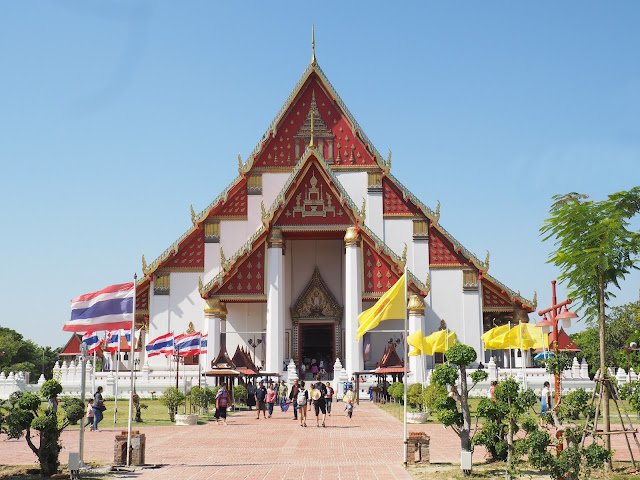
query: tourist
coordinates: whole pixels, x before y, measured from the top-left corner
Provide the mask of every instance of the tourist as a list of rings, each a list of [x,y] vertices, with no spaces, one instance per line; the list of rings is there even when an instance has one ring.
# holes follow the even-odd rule
[[[490,387],[488,394],[488,398],[493,401],[496,402],[497,400],[495,396],[495,390],[497,385],[497,381],[492,381]]]
[[[94,415],[94,420],[93,425],[95,431],[98,431],[98,426],[99,422],[103,420],[103,412],[107,409],[104,405],[104,400],[102,396],[103,387],[99,386],[93,398],[94,402],[92,408]]]
[[[332,398],[334,394],[334,390],[331,386],[330,382],[327,382],[326,385],[325,402],[328,415],[331,415]]]
[[[216,411],[215,413],[216,423],[218,423],[222,417],[223,424],[226,426],[227,424],[226,420],[227,416],[226,410],[227,410],[229,398],[229,394],[227,390],[227,383],[221,385],[221,386],[216,394]]]
[[[88,403],[86,413],[87,417],[87,421],[85,425],[83,427],[84,429],[87,425],[91,425],[90,427],[90,431],[94,431],[94,424],[93,426],[94,418],[93,408],[94,400],[90,399]]]
[[[294,413],[293,419],[297,421],[297,414],[298,410],[297,405],[297,395],[300,388],[299,386],[298,379],[295,379],[290,393],[289,398],[294,404],[293,415]]]
[[[264,382],[261,380],[255,394],[256,395],[257,407],[257,419],[261,418],[260,417],[260,412],[264,413],[262,417],[266,419],[266,400],[267,390],[264,386]]]
[[[549,381],[544,381],[543,388],[541,394],[541,404],[540,423],[542,426],[543,422],[543,416],[548,410],[551,404],[550,385]]]
[[[271,382],[266,392],[266,401],[268,413],[268,418],[271,418],[276,400],[277,392],[274,386],[273,382]]]
[[[325,428],[326,414],[326,404],[325,397],[327,393],[327,388],[321,380],[321,376],[317,374],[316,379],[316,383],[312,387],[311,396],[313,400],[316,419],[316,427],[319,427],[319,414],[321,410],[323,414],[322,425]]]
[[[248,395],[247,398],[247,405],[251,411],[251,407],[256,405],[256,398],[255,400],[256,389],[255,385],[251,381],[248,383],[247,390]]]
[[[284,405],[286,403],[287,399],[288,388],[284,380],[281,380],[280,387],[279,385],[278,392],[278,401],[280,405]]]
[[[344,396],[343,400],[345,403],[345,409],[346,415],[351,421],[354,407],[355,395],[353,390],[353,386],[351,383],[348,387],[348,390]]]
[[[306,427],[307,409],[307,404],[309,400],[309,396],[308,392],[305,388],[305,382],[301,381],[297,394],[295,398],[296,403],[296,407],[299,411],[300,415],[300,426]]]

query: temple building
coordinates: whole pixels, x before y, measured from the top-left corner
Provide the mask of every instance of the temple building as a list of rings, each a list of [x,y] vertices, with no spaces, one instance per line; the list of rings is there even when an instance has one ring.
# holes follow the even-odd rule
[[[137,283],[136,321],[148,340],[168,332],[185,333],[190,323],[208,337],[208,352],[198,360],[207,369],[223,350],[234,353],[239,346],[264,372],[284,373],[289,362],[330,373],[336,359],[340,359],[348,374],[374,369],[391,342],[401,355],[404,345],[402,319],[383,322],[357,343],[358,314],[369,307],[400,278],[407,266],[409,333],[421,328],[424,335],[445,327],[456,332],[458,340],[474,347],[484,362],[490,352],[482,352],[481,334],[496,325],[527,320],[536,305],[489,275],[489,255],[482,261],[467,249],[440,224],[439,206],[433,210],[416,198],[391,172],[391,153],[385,159],[368,139],[313,57],[307,68],[253,152],[246,159],[238,158],[238,174],[223,192],[199,213],[191,207],[191,226],[153,262],[147,264],[143,255],[143,276]],[[411,357],[410,372],[415,381],[422,379],[423,363],[440,362],[442,358]],[[169,360],[159,355],[145,360],[150,369],[167,367]]]

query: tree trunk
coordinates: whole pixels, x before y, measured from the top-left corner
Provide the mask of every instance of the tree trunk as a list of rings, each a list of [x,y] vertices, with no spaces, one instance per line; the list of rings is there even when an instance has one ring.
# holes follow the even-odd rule
[[[605,306],[604,283],[604,275],[601,269],[598,273],[598,286],[599,318],[600,350],[600,367],[601,375],[603,379],[607,377],[606,361],[605,320]],[[607,381],[601,381],[601,387],[603,420],[605,448],[611,452],[611,440],[610,435],[606,434],[610,431],[609,389]],[[611,461],[605,463],[605,468],[611,468]]]
[[[471,418],[468,401],[468,387],[467,383],[466,370],[465,366],[461,365],[460,370],[461,386],[460,397],[461,409],[463,417],[463,425],[460,432],[461,448],[467,451],[471,451],[470,433],[471,427]]]

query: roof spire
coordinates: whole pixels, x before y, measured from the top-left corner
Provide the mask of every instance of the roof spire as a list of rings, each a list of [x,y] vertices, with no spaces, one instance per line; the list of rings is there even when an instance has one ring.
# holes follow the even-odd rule
[[[311,65],[315,66],[316,65],[315,48],[314,29],[314,25],[312,23],[312,52]]]

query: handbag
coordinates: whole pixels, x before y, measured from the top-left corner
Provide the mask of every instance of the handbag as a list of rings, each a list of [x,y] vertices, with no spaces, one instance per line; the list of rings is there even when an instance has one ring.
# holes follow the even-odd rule
[[[106,411],[106,406],[104,404],[100,407],[100,411],[102,412]]]

